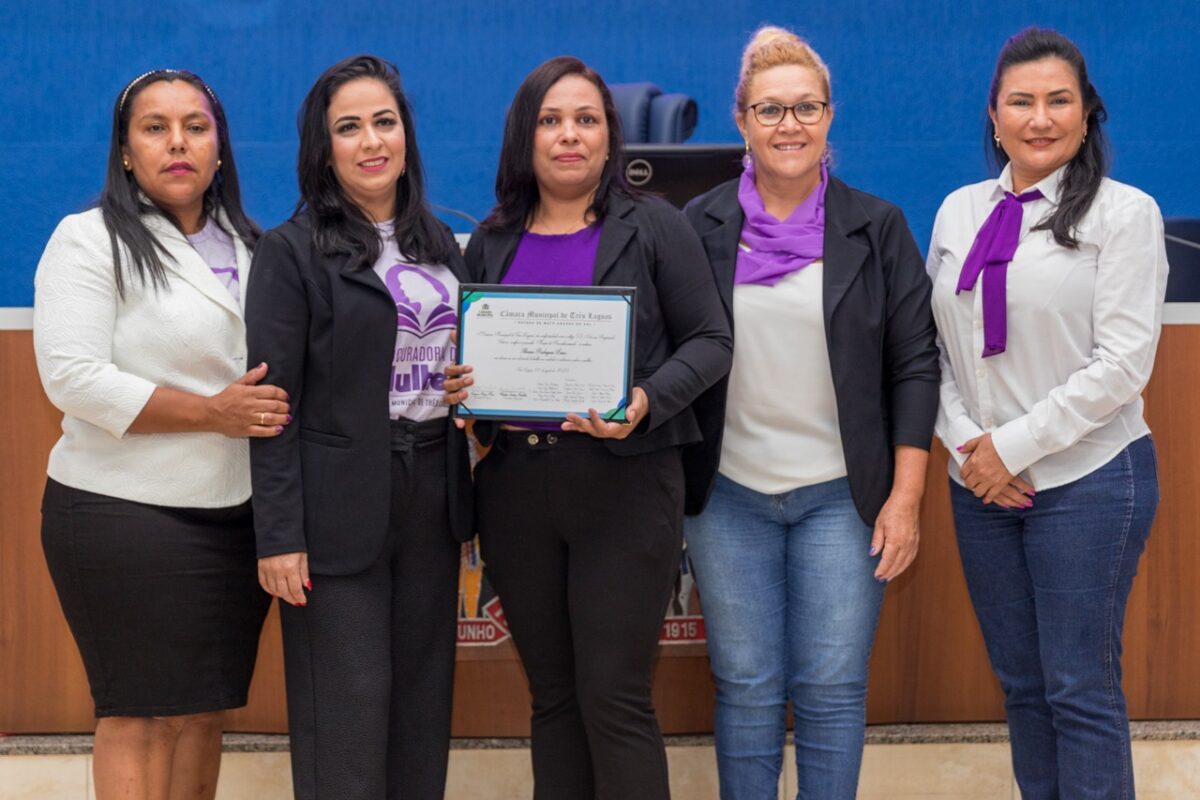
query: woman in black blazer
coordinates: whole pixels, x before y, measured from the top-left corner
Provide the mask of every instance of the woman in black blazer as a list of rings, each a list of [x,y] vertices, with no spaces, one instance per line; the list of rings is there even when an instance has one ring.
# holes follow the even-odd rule
[[[787,699],[791,699],[800,797],[854,798],[863,744],[867,663],[886,583],[904,571],[916,555],[919,509],[938,398],[938,360],[924,264],[899,209],[829,176],[826,138],[832,118],[828,70],[813,49],[789,31],[764,27],[747,45],[736,95],[736,121],[747,142],[746,173],[690,202],[685,214],[702,239],[736,342],[733,371],[698,400],[694,408],[705,440],[684,450],[688,495],[685,532],[703,604],[711,663],[717,685],[716,740],[722,799],[774,797],[782,763]]]
[[[679,446],[700,440],[690,403],[725,373],[731,360],[728,327],[699,242],[679,212],[657,199],[635,197],[624,184],[620,128],[609,91],[598,74],[574,58],[559,57],[536,68],[519,88],[508,115],[497,180],[497,206],[468,245],[467,262],[474,280],[490,283],[636,286],[634,385],[626,426],[601,420],[595,410],[536,430],[518,423],[494,429],[474,426],[482,444],[494,444],[475,472],[482,556],[502,603],[533,694],[532,749],[536,800],[660,800],[669,796],[666,758],[651,701],[651,672],[661,626],[680,562],[684,484]],[[448,400],[467,399],[471,378],[447,380]]]
[[[445,365],[453,361],[453,298],[467,271],[452,237],[427,207],[411,114],[394,66],[366,55],[336,63],[317,80],[302,106],[298,171],[302,198],[295,217],[265,235],[255,253],[247,307],[250,358],[269,362],[271,381],[287,389],[297,420],[267,446],[251,450],[260,582],[281,600],[294,785],[297,798],[442,798],[446,776],[456,629],[456,598],[460,543],[472,535],[472,500],[465,435],[450,423],[441,393]]]

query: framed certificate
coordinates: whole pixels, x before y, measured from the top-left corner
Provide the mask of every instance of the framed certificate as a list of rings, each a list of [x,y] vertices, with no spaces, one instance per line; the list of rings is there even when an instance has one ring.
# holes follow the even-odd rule
[[[580,287],[462,284],[459,293],[457,363],[474,367],[468,400],[453,407],[453,413],[464,418],[521,421],[562,421],[569,412],[586,417],[590,409],[596,409],[604,420],[623,423],[632,388],[635,305],[635,290],[631,287]]]

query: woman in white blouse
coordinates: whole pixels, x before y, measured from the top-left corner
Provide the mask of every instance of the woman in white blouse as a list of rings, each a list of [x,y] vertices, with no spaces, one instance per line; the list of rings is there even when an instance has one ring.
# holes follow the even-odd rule
[[[935,224],[928,265],[934,281],[933,306],[942,348],[942,388],[937,434],[951,451],[951,495],[961,559],[993,667],[1005,692],[1015,774],[1024,799],[1133,797],[1133,778],[1127,714],[1121,683],[1121,634],[1125,605],[1158,503],[1156,460],[1139,396],[1151,373],[1160,329],[1167,270],[1161,216],[1152,197],[1106,177],[1103,106],[1076,45],[1054,31],[1030,28],[1009,39],[999,57],[990,90],[987,136],[1001,171],[1000,178],[960,188],[944,201]]]
[[[87,672],[97,715],[93,770],[97,797],[213,797],[216,788],[223,710],[245,704],[268,597],[257,588],[247,436],[276,436],[290,420],[284,392],[261,384],[266,364],[247,371],[241,292],[258,229],[241,209],[237,174],[222,106],[206,83],[190,72],[157,69],[131,81],[114,103],[112,137],[100,207],[63,219],[46,248],[35,275],[34,342],[40,376],[49,399],[64,412],[63,435],[51,452],[43,508],[42,539],[52,578]]]

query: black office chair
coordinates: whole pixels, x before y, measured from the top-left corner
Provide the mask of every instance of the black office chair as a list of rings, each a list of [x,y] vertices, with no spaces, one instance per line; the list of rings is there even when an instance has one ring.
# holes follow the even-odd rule
[[[684,142],[692,135],[698,120],[698,108],[696,102],[686,95],[678,93],[663,94],[657,85],[647,82],[613,84],[609,86],[621,122],[625,143],[646,143],[667,144]]]
[[[1166,302],[1200,302],[1200,218],[1177,218],[1165,220],[1165,234],[1168,263],[1170,268],[1166,293]]]

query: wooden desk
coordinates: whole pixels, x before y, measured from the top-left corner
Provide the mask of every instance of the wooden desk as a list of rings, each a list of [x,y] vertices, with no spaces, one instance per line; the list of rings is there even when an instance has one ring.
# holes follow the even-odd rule
[[[0,733],[91,731],[94,723],[84,672],[45,569],[39,538],[39,508],[48,451],[58,436],[59,413],[48,404],[38,383],[29,330],[0,330],[0,607]],[[1147,415],[1158,446],[1163,501],[1128,607],[1125,637],[1125,684],[1131,716],[1138,719],[1200,718],[1200,684],[1193,677],[1200,655],[1200,537],[1195,532],[1200,513],[1200,307],[1182,303],[1168,311],[1155,371],[1146,393]],[[914,566],[889,587],[872,659],[868,714],[871,723],[1002,720],[1001,694],[989,668],[959,566],[949,509],[945,451],[935,446],[922,518],[921,554]],[[454,736],[528,736],[528,696],[521,667],[509,642],[488,648],[460,648],[455,689]],[[666,646],[657,666],[654,698],[665,733],[711,732],[713,691],[702,645]],[[231,730],[273,732],[287,730],[278,621],[274,610],[265,629],[249,706],[232,714]]]

